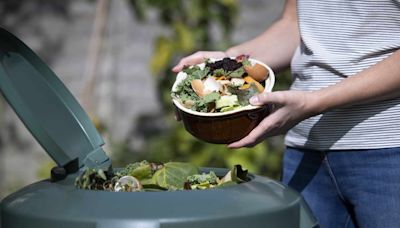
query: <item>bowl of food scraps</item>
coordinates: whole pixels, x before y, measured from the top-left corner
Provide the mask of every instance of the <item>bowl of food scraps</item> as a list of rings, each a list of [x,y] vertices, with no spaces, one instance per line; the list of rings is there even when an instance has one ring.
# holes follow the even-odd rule
[[[271,109],[268,105],[260,106],[254,106],[249,103],[249,99],[256,94],[270,92],[272,91],[275,81],[275,75],[271,68],[262,62],[245,55],[234,57],[228,57],[220,59],[205,59],[204,63],[185,67],[182,71],[177,74],[176,80],[172,87],[171,94],[173,103],[177,109],[177,113],[182,120],[187,131],[197,138],[206,142],[218,144],[228,144],[236,141],[246,136],[269,114]]]

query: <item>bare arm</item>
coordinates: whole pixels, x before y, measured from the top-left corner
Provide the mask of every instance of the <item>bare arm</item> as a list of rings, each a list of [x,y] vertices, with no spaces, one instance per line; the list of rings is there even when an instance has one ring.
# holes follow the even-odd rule
[[[252,146],[260,142],[267,137],[284,133],[299,122],[309,117],[337,108],[353,105],[385,100],[400,97],[400,57],[400,50],[396,50],[392,55],[372,66],[332,86],[316,91],[311,92],[299,91],[283,91],[261,94],[252,98],[250,101],[253,105],[272,104],[276,104],[280,107],[275,110],[272,114],[268,116],[247,136],[237,142],[230,144],[229,147],[236,148],[246,146]]]
[[[313,92],[312,97],[319,97],[314,101],[313,105],[318,114],[336,108],[352,105],[384,100],[400,97],[400,50],[398,50],[390,56],[369,68],[330,87],[317,91]]]
[[[230,48],[224,52],[219,52],[215,51],[211,52],[207,51],[200,51],[193,54],[182,59],[173,69],[174,72],[178,72],[186,65],[193,65],[202,62],[206,58],[220,58],[228,56],[237,56],[243,54],[248,54],[253,58],[263,61],[276,71],[288,67],[294,52],[300,41],[297,21],[296,0],[287,0],[281,18],[259,36],[251,40],[236,46]]]
[[[295,50],[299,44],[300,40],[297,18],[296,0],[287,0],[281,18],[259,36],[251,40],[228,49],[225,53],[229,56],[236,56],[242,54],[249,54],[251,57],[262,61],[269,65],[274,71],[278,71],[289,66],[290,62]]]

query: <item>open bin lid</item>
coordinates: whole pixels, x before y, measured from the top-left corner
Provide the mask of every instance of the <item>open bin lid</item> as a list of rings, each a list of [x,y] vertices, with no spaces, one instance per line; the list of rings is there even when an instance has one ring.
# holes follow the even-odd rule
[[[16,37],[4,29],[0,27],[0,89],[5,98],[28,129],[45,150],[59,166],[65,166],[74,161],[78,161],[79,167],[86,166],[106,169],[110,166],[111,162],[101,147],[104,145],[104,141],[91,122],[88,116],[71,93],[48,66],[27,46]]]

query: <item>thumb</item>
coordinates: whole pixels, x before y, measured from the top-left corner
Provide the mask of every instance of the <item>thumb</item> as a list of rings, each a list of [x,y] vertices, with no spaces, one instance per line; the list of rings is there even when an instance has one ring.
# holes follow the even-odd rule
[[[278,104],[282,103],[281,98],[280,100],[279,92],[264,92],[251,97],[249,101],[251,105],[257,105],[274,104]]]

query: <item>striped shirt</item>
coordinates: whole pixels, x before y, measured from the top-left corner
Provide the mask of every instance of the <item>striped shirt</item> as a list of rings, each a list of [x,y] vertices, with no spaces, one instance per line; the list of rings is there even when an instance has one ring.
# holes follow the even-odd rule
[[[298,0],[297,4],[301,42],[295,53],[291,63],[293,79],[292,90],[310,91],[317,90],[332,85],[373,65],[387,57],[400,48],[400,0]],[[301,122],[287,133],[285,140],[286,145],[320,150],[355,149],[372,149],[377,148],[400,147],[400,98],[377,102],[338,109],[310,118]],[[400,73],[396,73],[400,78]]]

